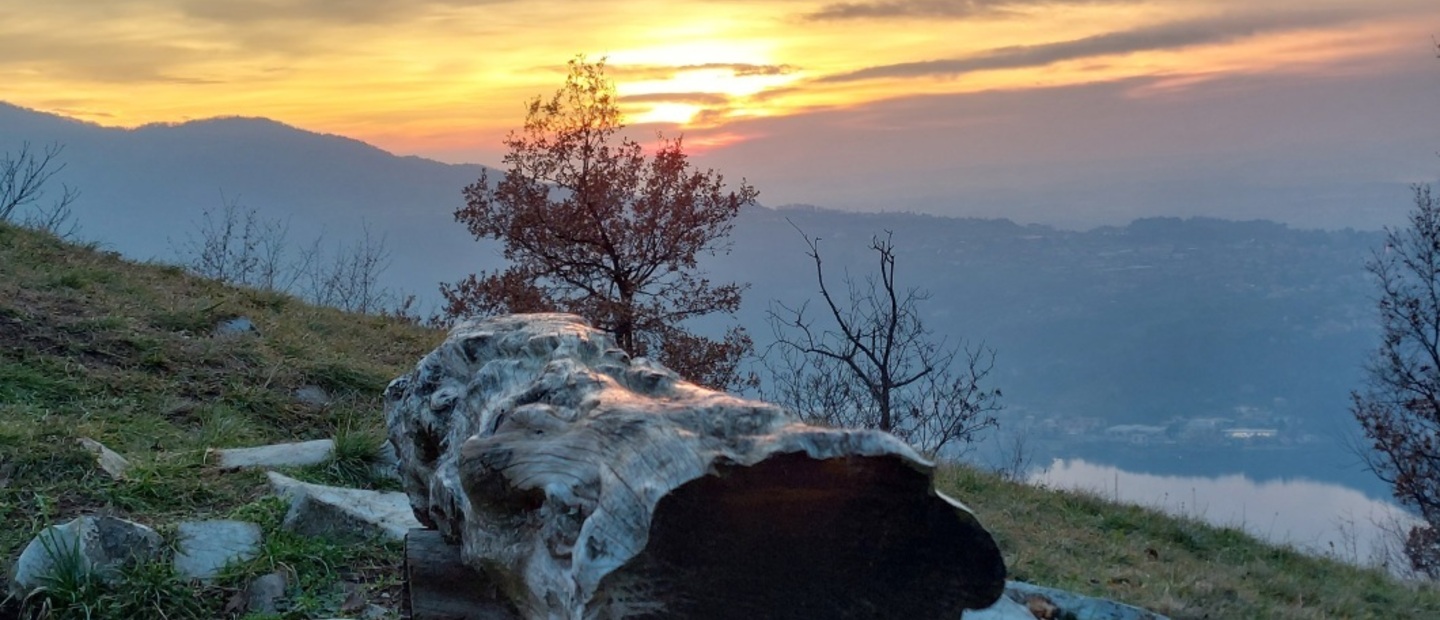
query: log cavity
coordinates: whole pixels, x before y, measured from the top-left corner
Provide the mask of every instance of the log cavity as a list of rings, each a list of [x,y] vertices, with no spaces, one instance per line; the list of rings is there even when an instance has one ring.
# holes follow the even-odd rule
[[[988,606],[1003,590],[1004,568],[994,541],[977,527],[965,527],[974,517],[929,492],[928,478],[895,457],[847,457],[818,461],[802,454],[782,454],[750,467],[718,466],[716,473],[684,484],[661,500],[656,508],[646,549],[602,583],[600,594],[622,604],[613,608],[645,609],[644,601],[619,602],[626,597],[663,604],[665,609],[628,617],[719,619],[908,618],[959,618],[963,609]]]

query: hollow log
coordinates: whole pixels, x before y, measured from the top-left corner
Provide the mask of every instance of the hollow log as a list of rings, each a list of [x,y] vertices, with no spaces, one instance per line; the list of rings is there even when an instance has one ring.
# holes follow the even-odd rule
[[[506,315],[462,322],[407,375],[394,380],[385,392],[389,438],[399,456],[401,478],[418,519],[460,549],[461,559],[496,585],[523,617],[571,620],[622,618],[958,618],[963,610],[987,607],[1002,595],[1006,570],[995,542],[966,507],[932,488],[933,464],[886,432],[806,426],[783,408],[698,387],[646,358],[629,358],[609,335],[568,314]]]

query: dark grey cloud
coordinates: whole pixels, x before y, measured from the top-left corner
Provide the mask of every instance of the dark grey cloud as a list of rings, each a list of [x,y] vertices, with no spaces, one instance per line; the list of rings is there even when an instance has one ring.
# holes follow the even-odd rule
[[[685,92],[683,93],[657,93],[621,96],[618,101],[628,103],[657,103],[661,102],[680,103],[687,103],[703,105],[725,105],[729,103],[729,97],[713,93]]]
[[[803,19],[815,21],[828,21],[862,19],[915,18],[964,18],[1015,14],[1024,8],[1038,6],[1096,4],[1107,0],[900,0],[875,2],[842,2],[827,4],[812,12],[802,15]]]
[[[967,57],[882,65],[819,78],[819,82],[846,82],[883,78],[935,76],[957,76],[978,71],[1042,66],[1067,60],[1228,42],[1270,32],[1293,30],[1337,24],[1358,16],[1352,12],[1330,11],[1296,15],[1234,16],[1168,23],[1060,42],[1036,45],[1003,47]]]

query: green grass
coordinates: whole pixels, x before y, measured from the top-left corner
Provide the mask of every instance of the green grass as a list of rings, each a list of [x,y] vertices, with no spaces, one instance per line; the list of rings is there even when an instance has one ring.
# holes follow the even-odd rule
[[[81,620],[119,618],[167,618],[177,620],[200,620],[214,617],[215,608],[202,602],[204,593],[184,582],[176,575],[169,553],[151,559],[123,564],[112,576],[88,569],[79,548],[78,538],[68,544],[56,537],[42,536],[41,541],[53,567],[51,573],[42,579],[41,587],[29,593],[19,604],[19,617],[38,620]]]
[[[1042,489],[1009,481],[998,475],[963,467],[945,467],[937,475],[937,487],[967,503],[996,538],[1004,554],[1011,578],[1142,606],[1178,619],[1251,618],[1302,619],[1337,618],[1440,618],[1440,591],[1432,584],[1403,583],[1377,568],[1363,568],[1263,542],[1236,528],[1211,526],[1198,520],[1172,517],[1147,508],[1117,504],[1088,493]]]
[[[399,559],[404,552],[399,543],[379,541],[359,545],[297,535],[283,529],[281,525],[289,503],[277,497],[265,497],[234,509],[228,517],[260,524],[265,539],[255,557],[247,561],[230,565],[224,570],[215,587],[219,590],[238,590],[258,576],[277,572],[287,576],[291,593],[286,607],[278,617],[286,619],[334,616],[355,589],[360,588],[376,593],[390,592],[393,599],[399,592]]]
[[[358,317],[308,305],[284,294],[227,287],[168,266],[138,264],[89,248],[65,244],[49,236],[0,224],[0,523],[0,562],[6,571],[32,537],[46,526],[100,511],[160,528],[184,519],[221,517],[268,496],[264,475],[258,472],[222,472],[205,462],[206,449],[340,436],[335,458],[308,477],[315,481],[394,489],[394,482],[375,478],[369,467],[383,437],[379,394],[388,379],[408,371],[444,334],[378,317]],[[119,583],[90,584],[77,580],[52,588],[26,612],[56,618],[84,617],[88,606],[92,618],[160,617],[227,618],[221,606],[239,585],[231,583],[209,591],[178,582],[162,561],[128,567]],[[275,534],[264,557],[305,571],[287,598],[295,600],[285,619],[330,612],[338,590],[383,591],[398,581],[398,552],[392,545],[328,546]],[[95,438],[133,463],[124,480],[110,479],[75,442],[78,437]],[[237,316],[250,317],[261,336],[210,338],[215,324]],[[336,396],[333,405],[318,409],[294,401],[295,388],[318,384]],[[311,557],[341,568],[347,554],[361,559],[360,568],[312,572]],[[0,619],[16,614],[18,602],[0,603]],[[196,595],[205,603],[198,614],[191,606]]]
[[[338,607],[353,597],[399,601],[400,551],[394,543],[345,544],[290,535],[279,528],[287,504],[269,496],[260,472],[221,472],[206,463],[205,449],[335,437],[337,450],[327,463],[289,473],[309,481],[394,489],[394,482],[375,477],[372,467],[383,433],[380,393],[387,380],[408,371],[444,334],[396,321],[312,307],[287,295],[226,287],[168,266],[139,264],[0,223],[0,524],[0,561],[8,567],[36,532],[84,513],[102,512],[163,528],[182,519],[234,517],[259,522],[267,535],[259,556],[231,567],[214,586],[180,584],[163,560],[127,567],[119,582],[106,584],[68,575],[31,601],[53,618],[99,617],[225,618],[225,605],[252,577],[277,571],[291,576],[286,606],[274,619],[343,616]],[[1432,587],[1401,583],[1376,570],[1364,569],[1262,543],[1236,529],[1215,527],[1077,493],[1052,491],[1016,484],[991,474],[956,467],[941,470],[937,485],[973,506],[1000,543],[1013,578],[1152,608],[1176,618],[1440,618],[1440,596]],[[81,436],[96,439],[125,456],[133,466],[124,480],[111,480],[74,441]],[[210,338],[217,322],[243,314],[257,324],[260,336]],[[294,389],[318,384],[335,398],[321,408],[294,402]],[[0,605],[0,619],[16,613],[15,601]]]

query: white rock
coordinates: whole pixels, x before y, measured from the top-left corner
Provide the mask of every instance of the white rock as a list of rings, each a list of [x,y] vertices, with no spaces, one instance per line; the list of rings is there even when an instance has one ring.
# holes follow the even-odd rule
[[[1024,601],[1028,596],[1041,596],[1056,605],[1065,617],[1080,620],[1168,620],[1167,617],[1148,610],[1105,599],[1090,597],[1067,591],[1010,580],[1006,585],[1006,597]]]
[[[114,479],[119,480],[124,479],[126,470],[130,468],[130,463],[120,455],[97,441],[86,437],[82,437],[75,440],[84,448],[96,456],[98,466]]]
[[[414,515],[407,496],[399,492],[384,492],[326,486],[302,482],[275,472],[266,472],[276,494],[290,497],[292,502],[283,524],[286,529],[307,535],[343,538],[363,538],[379,535],[394,540],[402,540],[409,530],[422,527]]]
[[[963,611],[962,620],[1036,620],[1027,607],[1013,600],[1007,596],[1002,596],[995,604],[988,608],[980,610]]]
[[[328,406],[332,401],[331,396],[321,387],[314,385],[307,385],[296,389],[292,394],[293,398],[299,403],[308,406],[316,408],[322,408]]]
[[[241,316],[223,322],[217,325],[213,331],[213,335],[219,337],[229,337],[247,335],[258,335],[259,331],[253,322],[247,317]]]
[[[64,524],[49,527],[41,531],[25,548],[14,567],[11,592],[21,595],[43,585],[56,567],[55,559],[64,559],[68,553],[79,553],[77,558],[84,570],[98,573],[104,578],[111,578],[120,565],[128,561],[144,561],[155,557],[160,551],[162,539],[153,529],[141,524],[113,517],[85,515]]]
[[[288,467],[299,467],[320,464],[330,458],[334,448],[334,442],[330,438],[303,442],[275,444],[248,448],[224,449],[214,449],[210,450],[220,468],[229,469]]]
[[[228,562],[247,560],[254,557],[261,543],[262,535],[260,527],[253,523],[231,520],[211,520],[209,521],[184,522],[177,525],[178,547],[174,560],[176,572],[184,578],[206,581],[214,579]]]

